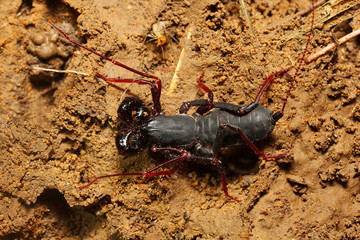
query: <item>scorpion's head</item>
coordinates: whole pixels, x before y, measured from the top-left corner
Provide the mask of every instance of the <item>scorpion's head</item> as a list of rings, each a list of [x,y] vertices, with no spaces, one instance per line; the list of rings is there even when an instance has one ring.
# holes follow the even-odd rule
[[[129,126],[129,129],[124,131],[119,132],[116,137],[116,145],[120,154],[127,155],[136,154],[147,145],[147,138],[142,134],[141,130],[141,126],[147,122],[150,118],[150,111],[141,100],[135,97],[126,97],[120,105],[118,111],[118,116],[121,121],[125,124]]]

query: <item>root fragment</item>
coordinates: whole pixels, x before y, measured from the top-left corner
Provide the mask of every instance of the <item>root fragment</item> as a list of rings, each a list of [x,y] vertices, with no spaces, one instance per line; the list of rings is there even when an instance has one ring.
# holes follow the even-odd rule
[[[306,60],[307,63],[309,63],[315,60],[329,51],[336,47],[337,45],[336,43],[332,43],[315,53],[310,55]],[[359,35],[360,35],[360,29],[358,29],[346,35],[338,40],[338,45],[340,45]]]

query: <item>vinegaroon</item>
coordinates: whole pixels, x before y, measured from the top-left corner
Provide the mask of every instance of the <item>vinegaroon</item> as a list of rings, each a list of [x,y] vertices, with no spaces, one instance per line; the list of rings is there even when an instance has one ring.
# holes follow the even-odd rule
[[[311,27],[303,54],[292,80],[281,110],[275,113],[259,104],[260,98],[275,76],[288,72],[289,68],[271,74],[264,82],[254,101],[247,105],[237,105],[213,101],[213,92],[201,82],[204,75],[204,69],[198,80],[199,87],[207,93],[208,98],[183,103],[179,110],[181,115],[171,116],[165,116],[162,111],[160,100],[162,87],[161,80],[155,76],[141,72],[100,54],[72,40],[60,29],[50,22],[52,26],[60,32],[68,41],[114,64],[143,77],[155,80],[156,84],[148,80],[136,79],[108,78],[96,71],[97,76],[110,83],[134,83],[150,86],[153,103],[151,110],[137,97],[126,97],[121,103],[118,109],[118,117],[123,123],[129,125],[128,129],[120,131],[116,136],[115,143],[120,154],[125,155],[135,154],[150,144],[154,152],[161,152],[170,159],[144,172],[122,173],[100,176],[81,188],[84,189],[102,178],[117,176],[144,176],[143,182],[152,177],[171,174],[175,172],[183,161],[194,161],[206,164],[215,165],[221,175],[223,191],[227,197],[238,202],[240,201],[228,193],[225,170],[219,157],[222,147],[235,147],[246,143],[257,155],[266,160],[276,159],[286,155],[266,156],[252,143],[263,139],[271,133],[279,119],[283,116],[285,107],[297,75],[304,60],[308,47],[314,22],[314,6],[313,11]],[[191,107],[198,107],[195,113],[191,116],[186,114]],[[172,166],[167,171],[161,168]]]

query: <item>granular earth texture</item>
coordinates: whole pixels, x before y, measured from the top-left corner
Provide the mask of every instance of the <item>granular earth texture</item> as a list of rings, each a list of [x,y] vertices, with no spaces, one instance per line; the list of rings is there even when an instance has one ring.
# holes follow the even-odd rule
[[[0,89],[0,239],[266,239],[360,239],[360,37],[350,39],[310,62],[304,61],[289,97],[284,113],[269,136],[255,145],[267,155],[286,154],[283,158],[267,161],[258,156],[247,145],[221,150],[221,159],[226,170],[229,194],[238,199],[238,203],[226,197],[222,189],[221,178],[215,166],[185,161],[174,174],[152,178],[140,185],[140,176],[124,176],[102,179],[84,189],[79,190],[98,176],[118,173],[143,172],[163,162],[163,158],[148,148],[132,156],[120,155],[115,145],[115,134],[131,127],[118,121],[117,110],[124,97],[137,97],[152,108],[152,98],[149,86],[132,83],[117,83],[115,87],[97,76],[97,72],[109,78],[137,79],[141,77],[70,43],[49,24],[50,20],[74,40],[104,55],[142,72],[159,77],[162,81],[161,104],[165,115],[177,115],[183,102],[207,98],[207,93],[198,86],[197,81],[204,69],[203,83],[214,92],[214,101],[243,105],[253,101],[265,80],[273,73],[291,67],[287,73],[277,76],[261,97],[260,104],[274,112],[280,111],[305,47],[312,21],[311,0],[260,0],[248,1],[222,0],[88,0],[20,0],[2,1],[0,9]],[[360,4],[356,1],[327,1],[315,7],[314,27],[308,48],[308,56],[360,28]]]

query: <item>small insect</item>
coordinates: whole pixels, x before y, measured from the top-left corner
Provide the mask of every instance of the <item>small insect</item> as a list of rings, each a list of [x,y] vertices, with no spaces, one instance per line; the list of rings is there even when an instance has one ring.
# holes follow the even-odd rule
[[[253,143],[263,139],[272,132],[277,122],[284,114],[285,107],[297,75],[303,62],[308,48],[314,21],[314,10],[313,12],[311,28],[302,57],[291,82],[281,110],[275,113],[259,104],[259,99],[276,76],[288,72],[290,68],[273,73],[266,79],[253,102],[246,105],[237,105],[213,101],[213,92],[201,82],[205,72],[203,69],[198,81],[198,86],[207,93],[208,98],[190,101],[183,103],[179,110],[180,115],[172,116],[164,115],[160,102],[162,86],[161,81],[158,77],[141,72],[100,54],[72,40],[60,29],[50,22],[68,41],[94,54],[144,78],[153,79],[156,83],[142,79],[132,79],[108,78],[96,71],[97,76],[110,83],[136,83],[140,85],[149,85],[151,92],[153,103],[152,109],[147,108],[141,99],[134,97],[126,97],[121,103],[118,109],[118,118],[129,127],[116,134],[115,143],[120,154],[125,155],[131,155],[136,154],[149,145],[152,151],[161,153],[168,160],[144,172],[122,173],[100,176],[81,188],[81,190],[93,184],[99,179],[116,176],[144,176],[142,183],[152,177],[172,174],[177,171],[183,161],[193,161],[204,164],[216,166],[221,176],[224,194],[229,198],[239,203],[239,200],[228,193],[226,178],[226,172],[220,158],[221,148],[226,147],[234,147],[246,144],[258,155],[265,160],[273,160],[282,157],[286,154],[271,156],[264,155]],[[198,107],[192,116],[186,114],[191,107]]]
[[[162,21],[158,22],[157,22],[152,25],[151,33],[148,34],[147,37],[156,42],[156,46],[158,47],[162,47],[166,42],[167,41],[166,32],[166,23]]]

